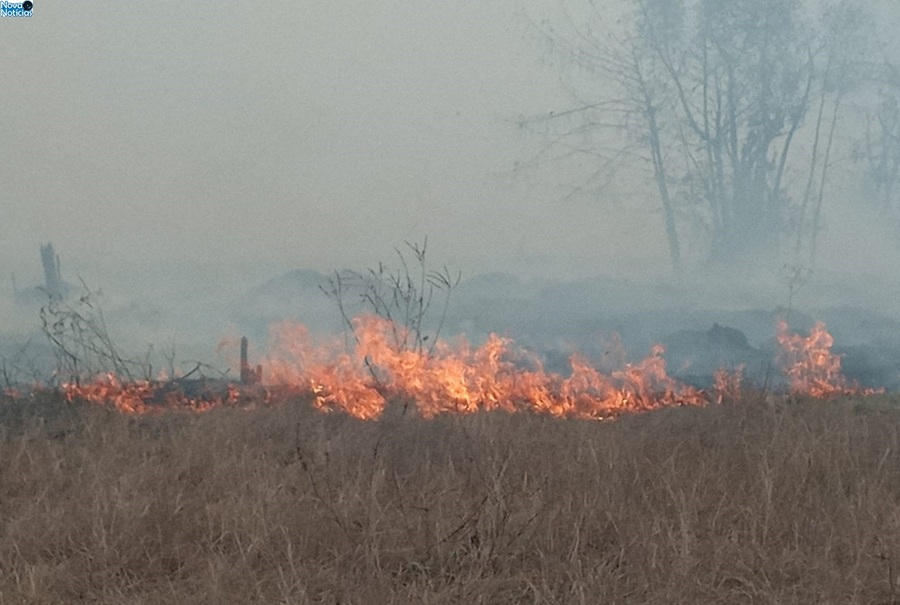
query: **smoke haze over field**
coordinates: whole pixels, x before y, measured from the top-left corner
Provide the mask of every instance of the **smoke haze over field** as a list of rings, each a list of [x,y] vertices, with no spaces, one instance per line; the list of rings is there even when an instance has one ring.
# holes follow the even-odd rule
[[[97,5],[38,4],[31,20],[5,20],[0,38],[5,73],[2,157],[2,269],[24,275],[33,272],[36,243],[52,240],[78,274],[163,266],[165,272],[286,270],[300,265],[326,271],[339,266],[360,266],[389,254],[400,241],[430,236],[436,256],[470,274],[486,268],[581,275],[637,273],[652,276],[665,269],[666,253],[652,193],[642,202],[620,202],[637,188],[618,179],[599,200],[582,197],[564,202],[572,175],[515,168],[533,157],[544,143],[520,135],[516,118],[571,106],[533,22],[552,12],[513,1],[452,3],[284,4],[238,10],[209,2]]]
[[[559,204],[565,190],[552,180],[537,187],[528,173],[520,179],[513,168],[537,148],[521,138],[515,119],[566,104],[554,68],[541,64],[534,32],[516,2],[370,3],[365,5],[286,3],[254,9],[203,2],[81,6],[38,3],[32,20],[4,20],[0,42],[6,75],[2,177],[4,218],[0,229],[4,273],[31,274],[37,242],[52,240],[78,273],[160,265],[177,271],[309,267],[322,270],[365,264],[404,240],[429,236],[437,255],[471,272],[487,260],[499,266],[518,258],[574,259],[595,263],[617,248],[615,224],[633,229],[647,218],[632,210],[614,219],[591,201]],[[654,258],[652,246],[632,259]]]
[[[602,276],[649,281],[671,280],[663,223],[648,172],[622,171],[602,191],[570,196],[573,186],[592,168],[590,158],[531,166],[548,141],[521,128],[518,119],[574,106],[559,63],[540,30],[567,13],[537,2],[457,0],[453,2],[277,3],[228,5],[203,0],[191,2],[121,3],[36,3],[34,18],[0,20],[4,112],[0,116],[0,299],[12,292],[9,276],[15,274],[19,289],[40,283],[39,244],[52,241],[61,256],[63,278],[107,290],[107,306],[139,319],[132,335],[136,342],[167,342],[184,335],[183,326],[213,334],[233,313],[232,304],[253,289],[298,267],[326,272],[343,267],[363,268],[394,257],[394,247],[428,236],[430,262],[461,270],[466,277],[501,270],[529,278],[584,279]],[[854,275],[856,291],[836,291],[834,301],[887,308],[899,288],[895,277],[900,251],[866,204],[828,203],[816,281],[804,303],[824,304],[828,280],[838,273]],[[738,292],[698,284],[693,297],[600,284],[579,291],[617,299],[605,309],[616,313],[630,308],[629,295],[641,297],[640,304],[747,307],[786,304],[785,279],[766,266]],[[862,199],[863,189],[850,178],[850,160],[835,159],[836,199]],[[15,332],[24,312],[1,299],[0,334]],[[888,32],[898,16],[884,3],[882,26]],[[756,278],[768,282],[757,298],[747,297]],[[858,287],[870,274],[879,280],[868,293]],[[158,305],[168,303],[170,315],[160,319]],[[609,21],[619,15],[609,1]]]

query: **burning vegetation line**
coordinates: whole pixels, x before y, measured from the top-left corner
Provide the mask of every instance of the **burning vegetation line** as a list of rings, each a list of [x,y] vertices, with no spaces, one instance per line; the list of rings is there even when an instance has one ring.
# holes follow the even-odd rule
[[[481,346],[472,346],[462,335],[451,341],[436,338],[426,350],[405,346],[407,329],[377,315],[365,315],[350,319],[357,344],[349,348],[339,339],[316,343],[305,326],[287,322],[272,327],[272,350],[262,364],[266,372],[266,388],[249,398],[246,389],[257,385],[228,385],[227,390],[211,397],[207,394],[190,395],[168,383],[162,386],[149,381],[123,381],[111,372],[91,382],[63,384],[66,398],[110,405],[123,412],[137,414],[169,409],[207,410],[215,407],[268,402],[273,392],[279,393],[278,400],[294,394],[312,395],[314,407],[324,412],[342,412],[361,419],[378,419],[390,403],[399,401],[414,407],[422,417],[496,410],[511,412],[528,411],[559,417],[605,419],[663,407],[712,404],[741,396],[743,368],[717,371],[713,388],[705,391],[682,383],[667,375],[663,346],[655,345],[647,358],[604,374],[578,352],[570,357],[571,372],[566,376],[545,370],[539,359],[510,340],[492,333]],[[831,351],[833,339],[822,324],[816,324],[808,337],[790,333],[784,321],[777,326],[776,338],[781,348],[777,361],[785,372],[791,394],[818,397],[867,392],[852,386],[840,372],[840,358]]]
[[[445,265],[439,270],[430,270],[426,258],[428,241],[426,236],[422,243],[405,241],[406,251],[394,248],[401,268],[392,271],[382,263],[364,272],[348,270],[335,273],[320,290],[335,303],[347,330],[346,334],[354,336],[357,343],[356,332],[348,305],[354,305],[391,322],[392,343],[396,348],[432,353],[443,329],[452,290],[458,285],[461,279],[461,272],[452,273]],[[426,326],[436,295],[441,295],[439,318],[433,330],[429,332]]]
[[[859,394],[871,395],[884,391],[873,389],[862,389],[848,381],[841,371],[841,358],[830,351],[835,341],[822,322],[816,322],[807,337],[790,333],[787,322],[783,319],[778,322],[776,337],[780,347],[777,361],[788,379],[790,392],[815,397],[829,397],[838,395]]]
[[[148,363],[144,368],[140,362],[126,358],[121,354],[109,332],[102,310],[95,300],[95,295],[82,280],[83,293],[75,302],[69,302],[61,295],[50,293],[47,304],[40,309],[42,330],[53,347],[56,358],[56,378],[61,382],[79,382],[83,377],[100,374],[107,368],[130,382],[141,372],[146,378],[152,371]]]

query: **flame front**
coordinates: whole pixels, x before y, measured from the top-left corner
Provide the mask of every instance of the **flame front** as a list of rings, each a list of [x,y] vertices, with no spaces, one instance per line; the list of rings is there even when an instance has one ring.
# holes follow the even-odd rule
[[[272,381],[279,386],[314,392],[316,406],[323,410],[339,410],[359,418],[371,419],[380,416],[389,400],[400,400],[415,406],[425,418],[445,413],[467,413],[500,409],[508,411],[530,410],[557,416],[608,418],[625,412],[651,409],[667,405],[701,405],[708,401],[703,392],[673,380],[666,373],[662,347],[657,345],[646,360],[606,375],[596,370],[583,356],[576,354],[570,358],[572,373],[567,377],[545,371],[538,360],[508,339],[492,334],[480,347],[473,347],[461,336],[454,344],[439,340],[430,351],[420,351],[392,344],[409,341],[395,324],[378,316],[363,316],[352,321],[357,344],[348,351],[338,346],[313,346],[306,328],[281,323],[274,332],[275,352],[265,363]]]
[[[233,384],[227,386],[227,395],[223,396],[192,397],[177,389],[161,387],[160,383],[147,380],[122,381],[114,373],[107,373],[86,384],[64,383],[60,386],[67,401],[82,400],[92,403],[111,406],[118,411],[127,414],[144,414],[176,409],[188,410],[194,412],[204,412],[220,405],[234,405],[238,400],[240,394]]]
[[[817,322],[813,327],[808,337],[790,333],[787,322],[783,319],[778,322],[776,336],[781,349],[778,360],[788,379],[791,392],[816,397],[828,397],[852,391],[841,371],[841,358],[830,351],[835,341],[822,322]]]
[[[402,344],[416,341],[399,326],[381,317],[369,315],[353,319],[353,347],[337,339],[317,343],[303,325],[284,322],[273,327],[271,353],[263,362],[269,387],[278,392],[312,394],[315,407],[326,412],[339,411],[361,419],[378,419],[392,400],[414,407],[422,417],[495,410],[529,411],[560,417],[603,419],[670,406],[703,405],[741,397],[743,368],[716,371],[712,391],[704,391],[676,381],[667,374],[663,346],[654,345],[649,356],[637,364],[621,362],[617,369],[604,373],[578,352],[569,357],[571,372],[565,376],[544,370],[540,360],[508,339],[492,333],[482,345],[473,348],[463,336],[453,342],[437,341],[427,350]],[[237,405],[248,399],[238,386],[229,384],[225,395],[190,397],[167,383],[144,381],[125,382],[110,373],[88,383],[62,385],[66,397],[111,405],[123,413],[138,414],[173,408],[203,411],[221,405]],[[776,336],[781,349],[777,361],[785,372],[791,394],[821,397],[852,393],[872,393],[853,388],[841,373],[840,358],[831,352],[834,340],[821,323],[816,324],[808,337],[790,333],[784,320],[777,324]],[[265,390],[266,403],[271,393]]]

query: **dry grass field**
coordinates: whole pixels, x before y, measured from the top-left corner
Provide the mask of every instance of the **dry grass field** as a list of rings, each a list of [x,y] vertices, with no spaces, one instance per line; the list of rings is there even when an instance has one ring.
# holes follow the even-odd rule
[[[138,417],[51,402],[5,403],[0,414],[0,604],[203,604],[503,604],[900,603],[900,406],[890,399],[778,402],[759,397],[721,406],[671,409],[602,423],[500,413],[441,417],[428,421],[402,416],[395,408],[379,423],[314,412],[302,401],[272,409],[216,410],[205,414]]]

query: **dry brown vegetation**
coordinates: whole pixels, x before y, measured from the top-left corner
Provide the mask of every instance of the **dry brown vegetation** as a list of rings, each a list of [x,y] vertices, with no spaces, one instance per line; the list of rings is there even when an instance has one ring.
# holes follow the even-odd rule
[[[97,408],[66,407],[56,402],[6,403],[0,438],[0,603],[208,604],[569,603],[900,603],[900,406],[887,399],[785,402],[759,399],[701,409],[672,409],[601,423],[500,413],[418,420],[393,413],[378,423],[313,412],[303,401],[268,410],[217,410],[198,416],[128,417]]]

